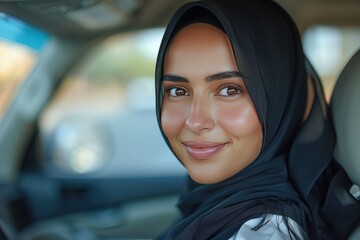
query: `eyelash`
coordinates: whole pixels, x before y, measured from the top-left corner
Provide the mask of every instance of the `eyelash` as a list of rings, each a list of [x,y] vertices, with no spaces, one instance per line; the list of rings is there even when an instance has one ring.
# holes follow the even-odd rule
[[[224,85],[226,86],[221,86],[221,88],[219,89],[215,95],[218,96],[222,97],[229,98],[235,97],[244,93],[244,91],[242,87],[235,85]],[[173,98],[185,96],[189,96],[189,94],[187,90],[185,88],[177,86],[173,86],[166,89],[165,90],[165,91],[169,97],[173,97]],[[228,90],[226,92],[227,95],[222,95],[221,92],[225,90],[225,89],[229,89],[237,91],[233,94],[228,95]],[[176,95],[176,90],[177,91],[183,91],[183,95]],[[175,92],[173,92],[174,90]]]
[[[216,95],[219,96],[227,98],[230,98],[235,97],[244,93],[243,87],[242,89],[240,86],[234,85],[224,85],[226,86],[221,86],[221,87],[217,93]],[[233,89],[236,91],[234,94],[229,95],[221,95],[220,93],[226,89],[228,89],[226,92],[226,94],[228,94],[229,89]]]
[[[189,96],[189,94],[187,90],[182,87],[174,86],[172,87],[170,87],[166,89],[166,92],[168,96],[172,97],[176,98],[174,97]],[[178,91],[180,90],[184,92],[184,95],[171,95],[173,94],[172,91]]]

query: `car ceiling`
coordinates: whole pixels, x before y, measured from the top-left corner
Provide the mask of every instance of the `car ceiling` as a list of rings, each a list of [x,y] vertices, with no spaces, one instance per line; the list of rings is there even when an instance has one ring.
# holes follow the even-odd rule
[[[189,0],[22,0],[18,1],[10,0],[0,0],[0,11],[4,11],[25,20],[58,36],[77,38],[91,38],[116,32],[128,30],[132,30],[150,27],[165,26],[170,17],[178,7]],[[293,16],[301,32],[305,30],[307,26],[314,24],[347,25],[360,26],[360,1],[354,0],[276,0]]]
[[[42,28],[56,35],[60,36],[76,38],[89,38],[114,32],[160,26],[164,26],[171,15],[176,9],[186,1],[184,0],[175,0],[171,1],[167,0],[61,0],[57,1],[51,0],[3,1],[0,0],[0,9],[22,19],[26,20],[37,26]]]

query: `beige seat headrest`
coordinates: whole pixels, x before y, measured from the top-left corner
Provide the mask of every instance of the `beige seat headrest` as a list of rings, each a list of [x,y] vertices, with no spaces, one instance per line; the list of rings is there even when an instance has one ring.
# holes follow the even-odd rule
[[[339,77],[334,90],[331,101],[331,110],[335,128],[337,139],[334,153],[334,157],[342,166],[348,174],[354,184],[360,185],[360,48],[346,65]]]

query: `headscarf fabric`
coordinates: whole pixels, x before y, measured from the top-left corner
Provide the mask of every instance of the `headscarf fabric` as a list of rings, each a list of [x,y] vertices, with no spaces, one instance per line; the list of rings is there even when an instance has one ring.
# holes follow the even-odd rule
[[[320,200],[315,198],[313,207],[309,201],[311,190],[319,177],[319,171],[323,171],[330,163],[333,140],[332,129],[328,122],[321,89],[317,89],[309,119],[313,119],[315,115],[320,117],[319,122],[309,121],[302,123],[307,99],[307,71],[299,33],[293,21],[283,9],[271,0],[241,0],[237,1],[225,0],[202,1],[187,3],[178,10],[170,21],[163,37],[158,56],[155,75],[156,83],[156,105],[158,122],[161,130],[161,110],[163,94],[162,84],[164,59],[169,44],[176,33],[183,27],[192,23],[201,22],[212,24],[225,32],[230,41],[238,69],[242,74],[244,83],[253,102],[263,129],[263,145],[259,156],[248,166],[230,178],[214,184],[196,184],[192,180],[188,192],[183,195],[178,204],[183,216],[161,238],[166,239],[228,239],[248,220],[268,214],[278,214],[291,218],[297,222],[309,239],[324,239],[324,231],[318,231],[318,228],[325,229],[326,225],[316,211]],[[305,160],[306,155],[301,153],[302,149],[311,150],[314,141],[320,143],[315,147],[321,147],[309,160]],[[320,133],[310,140],[304,137],[320,127]],[[162,132],[167,144],[171,147],[164,133]]]

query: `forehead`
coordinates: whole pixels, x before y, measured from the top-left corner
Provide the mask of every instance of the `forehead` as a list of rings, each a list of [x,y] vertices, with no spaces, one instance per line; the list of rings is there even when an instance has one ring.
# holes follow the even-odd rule
[[[206,23],[194,23],[183,28],[178,32],[175,35],[169,44],[165,55],[164,64],[164,71],[170,71],[181,68],[186,71],[199,70],[210,68],[215,68],[219,70],[235,70],[237,69],[230,42],[226,34],[218,28]]]
[[[212,25],[205,23],[193,23],[186,26],[179,30],[174,36],[170,42],[168,48],[171,48],[183,46],[183,47],[188,46],[200,46],[204,44],[211,45],[211,44],[215,45],[215,46],[225,42],[226,43],[229,41],[227,35],[223,31],[216,27]]]

